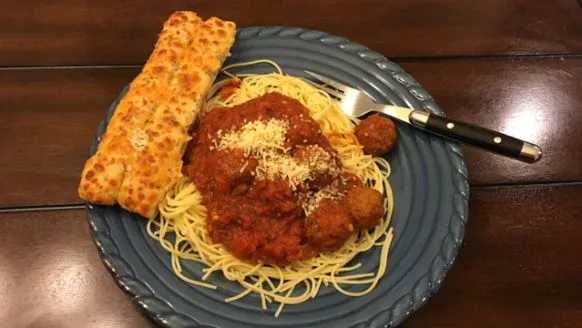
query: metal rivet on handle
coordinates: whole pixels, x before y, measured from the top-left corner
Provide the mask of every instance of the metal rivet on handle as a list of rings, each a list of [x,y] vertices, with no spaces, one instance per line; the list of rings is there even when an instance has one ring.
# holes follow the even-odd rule
[[[446,124],[448,125],[446,125],[448,129],[453,129],[455,125],[453,124],[455,123],[450,122],[448,123]]]
[[[499,137],[495,137],[493,140],[494,142],[498,144],[501,143],[502,139]]]

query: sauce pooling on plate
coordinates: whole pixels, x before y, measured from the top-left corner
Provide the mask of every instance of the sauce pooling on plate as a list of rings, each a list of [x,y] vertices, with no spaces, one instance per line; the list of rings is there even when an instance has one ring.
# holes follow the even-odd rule
[[[203,204],[207,207],[207,229],[213,242],[221,244],[237,258],[254,263],[285,265],[292,262],[311,258],[320,253],[339,249],[349,237],[361,229],[367,229],[375,226],[384,214],[382,196],[378,191],[364,186],[359,178],[344,170],[338,155],[323,134],[318,124],[309,115],[309,110],[296,100],[273,92],[233,107],[213,109],[197,122],[187,152],[183,171],[203,194]]]

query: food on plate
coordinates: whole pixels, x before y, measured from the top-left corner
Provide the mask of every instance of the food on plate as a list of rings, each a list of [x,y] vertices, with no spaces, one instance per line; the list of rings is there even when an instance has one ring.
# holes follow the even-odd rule
[[[85,162],[78,190],[80,197],[90,203],[112,205],[117,203],[127,210],[151,219],[156,215],[158,204],[169,188],[181,178],[182,156],[189,138],[188,129],[199,114],[215,78],[234,41],[235,23],[212,17],[205,21],[192,12],[180,11],[172,14],[165,22],[154,49],[140,73],[131,83],[127,93],[118,104],[98,147],[97,152]]]
[[[339,202],[329,198],[324,198],[319,201],[315,210],[308,215],[304,220],[305,231],[304,235],[306,240],[312,248],[316,249],[322,252],[333,251],[339,249],[349,238],[355,231],[352,217],[343,202]]]
[[[393,147],[397,139],[396,128],[394,124],[390,119],[383,117],[379,114],[373,114],[362,121],[356,128],[355,132],[358,140],[362,145],[366,154],[377,156],[387,152]]]
[[[375,189],[357,186],[348,191],[345,197],[345,202],[353,220],[354,225],[359,229],[370,229],[377,225],[384,213],[382,194]]]
[[[264,309],[271,303],[279,304],[275,316],[280,314],[284,305],[301,303],[315,297],[322,286],[330,286],[348,296],[360,296],[371,292],[386,270],[389,249],[393,234],[389,225],[393,206],[392,192],[388,180],[390,165],[383,157],[369,155],[391,148],[395,141],[395,131],[390,131],[390,144],[370,137],[371,130],[385,134],[389,125],[371,116],[362,121],[345,116],[336,102],[327,94],[301,79],[283,74],[277,63],[267,60],[230,65],[222,69],[229,78],[216,83],[202,112],[191,130],[191,138],[184,156],[183,177],[169,191],[159,204],[159,215],[150,218],[147,223],[147,233],[171,254],[172,269],[177,276],[193,285],[217,288],[207,280],[212,275],[218,273],[242,286],[244,290],[224,301],[232,302],[251,294],[259,295]],[[355,272],[361,265],[351,262],[357,255],[373,248],[380,248],[379,265],[376,272]],[[229,70],[256,64],[271,64],[277,71],[269,74],[231,74]],[[196,261],[205,265],[198,280],[186,274],[182,267],[183,261]],[[361,140],[357,133],[358,123],[363,126]],[[344,289],[344,285],[364,287],[357,289]],[[371,148],[374,152],[366,153],[366,141]]]
[[[384,214],[382,195],[375,189],[356,185],[364,185],[358,177],[352,177],[352,181],[348,180],[339,156],[307,109],[299,101],[275,91],[267,93],[235,106],[215,108],[200,118],[191,141],[183,171],[201,193],[208,213],[207,228],[213,243],[222,245],[238,259],[251,262],[284,266],[292,262],[309,259],[324,251],[334,251],[341,247],[349,237],[360,230],[374,227]],[[313,202],[315,193],[321,194],[321,202]]]
[[[166,21],[152,54],[119,103],[94,155],[85,162],[78,194],[90,203],[108,205],[118,204],[123,208],[147,218],[146,230],[171,256],[172,271],[181,279],[193,285],[216,289],[207,279],[216,272],[243,287],[242,291],[224,301],[232,302],[251,294],[259,295],[263,309],[272,303],[278,304],[275,316],[279,315],[285,305],[302,303],[316,296],[322,286],[330,286],[348,296],[362,296],[372,291],[385,272],[393,233],[389,225],[393,207],[393,198],[389,182],[390,166],[385,158],[377,156],[390,150],[396,141],[395,125],[388,119],[375,114],[363,120],[346,117],[334,99],[304,80],[284,74],[277,64],[267,59],[227,66],[222,70],[229,78],[218,82],[214,81],[233,43],[236,24],[213,18],[203,21],[194,12],[176,12]],[[379,264],[376,272],[357,272],[361,264],[352,262],[357,255],[374,248],[379,248]],[[231,74],[229,70],[256,64],[270,64],[277,71],[269,74]],[[204,264],[200,278],[190,277],[182,268],[183,261],[195,261]],[[362,286],[355,289],[342,286]]]

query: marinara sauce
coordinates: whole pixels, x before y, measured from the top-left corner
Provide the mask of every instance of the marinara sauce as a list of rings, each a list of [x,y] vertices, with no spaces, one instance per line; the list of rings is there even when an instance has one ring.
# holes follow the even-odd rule
[[[262,96],[233,107],[214,109],[197,121],[185,157],[184,172],[203,194],[203,203],[207,208],[207,229],[213,242],[222,244],[237,258],[254,263],[285,265],[295,261],[312,258],[320,252],[338,249],[357,229],[357,225],[347,203],[343,198],[326,199],[307,217],[302,204],[305,197],[332,185],[343,194],[355,187],[363,187],[359,178],[342,170],[338,155],[323,135],[319,125],[310,116],[307,108],[297,101],[277,93],[268,93]],[[334,174],[322,172],[299,186],[292,187],[286,179],[261,180],[256,178],[255,170],[260,160],[239,149],[218,150],[216,143],[225,132],[240,130],[246,123],[259,120],[265,122],[272,118],[289,122],[285,137],[285,154],[292,157],[301,153],[299,149],[315,146],[328,154],[331,166],[341,168]]]

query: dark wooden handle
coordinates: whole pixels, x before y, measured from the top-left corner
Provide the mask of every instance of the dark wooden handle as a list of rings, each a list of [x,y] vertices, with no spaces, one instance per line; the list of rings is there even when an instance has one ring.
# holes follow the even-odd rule
[[[411,123],[421,126],[428,131],[466,144],[488,150],[489,151],[525,162],[529,163],[533,163],[539,160],[542,154],[541,150],[538,146],[493,130],[431,114],[425,112],[413,111],[410,116]]]

